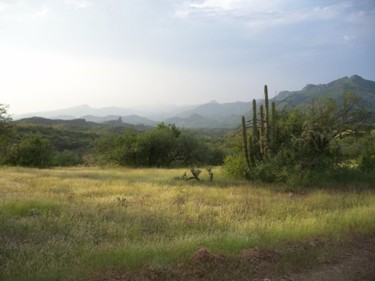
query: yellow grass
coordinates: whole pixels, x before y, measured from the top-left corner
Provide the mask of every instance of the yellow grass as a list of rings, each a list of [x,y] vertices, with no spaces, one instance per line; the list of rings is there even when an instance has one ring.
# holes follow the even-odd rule
[[[56,280],[63,277],[85,276],[104,269],[121,267],[130,270],[149,265],[160,266],[185,258],[202,245],[217,253],[233,254],[244,248],[272,245],[288,240],[297,240],[320,236],[339,236],[351,231],[370,233],[375,230],[375,192],[368,190],[360,192],[337,192],[318,190],[304,194],[291,194],[274,190],[270,187],[254,186],[247,182],[233,181],[221,174],[219,168],[214,169],[215,178],[213,183],[209,182],[206,173],[202,172],[202,182],[175,179],[183,174],[184,169],[136,169],[62,168],[47,170],[16,168],[0,168],[0,280]]]

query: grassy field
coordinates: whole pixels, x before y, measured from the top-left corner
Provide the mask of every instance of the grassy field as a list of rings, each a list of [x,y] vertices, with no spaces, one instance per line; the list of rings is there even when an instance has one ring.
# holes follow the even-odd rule
[[[150,266],[160,268],[186,259],[202,245],[216,254],[232,255],[242,250],[256,246],[269,247],[288,241],[299,241],[316,237],[340,238],[350,232],[368,234],[375,232],[375,191],[368,190],[342,192],[315,190],[299,194],[277,191],[268,186],[255,186],[250,183],[230,180],[220,173],[220,169],[214,169],[215,177],[214,182],[185,181],[177,179],[186,170],[178,169],[165,170],[159,169],[134,169],[64,168],[45,170],[2,167],[0,171],[0,280],[58,280],[72,278],[82,278],[108,270],[131,271]],[[209,178],[203,171],[202,179]]]

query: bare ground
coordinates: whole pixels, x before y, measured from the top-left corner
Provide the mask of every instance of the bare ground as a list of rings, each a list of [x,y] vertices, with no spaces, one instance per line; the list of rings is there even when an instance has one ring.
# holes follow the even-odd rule
[[[375,281],[375,235],[366,235],[352,234],[351,236],[340,240],[317,238],[312,240],[300,242],[288,242],[274,248],[259,248],[245,249],[237,255],[231,256],[215,255],[203,247],[197,250],[186,262],[163,268],[148,268],[132,273],[120,272],[122,271],[99,273],[85,281],[132,281],[197,280],[235,280],[268,281],[282,280],[287,281],[297,280],[342,281]]]

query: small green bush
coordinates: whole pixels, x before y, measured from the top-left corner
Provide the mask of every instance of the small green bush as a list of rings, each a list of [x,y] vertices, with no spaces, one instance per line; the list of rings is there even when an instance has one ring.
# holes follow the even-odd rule
[[[278,179],[277,175],[278,171],[275,166],[275,162],[265,162],[254,167],[251,174],[253,179],[257,180],[261,180],[261,181],[270,183],[274,182]]]
[[[248,174],[248,172],[245,164],[242,155],[230,155],[226,157],[225,157],[223,166],[222,168],[225,174],[234,178],[241,179],[246,178]]]
[[[54,166],[74,166],[78,165],[83,164],[83,160],[80,158],[78,154],[68,150],[64,150],[63,152],[56,153],[53,158],[53,162],[52,160]]]
[[[368,172],[375,171],[375,155],[373,155],[365,153],[359,157],[359,165],[358,167],[360,171],[364,172]]]
[[[15,144],[8,147],[7,155],[6,164],[10,164],[14,165],[31,167],[44,168],[52,166],[52,160],[53,150],[49,140],[41,136],[37,135],[30,135],[25,137],[21,140],[19,144]]]

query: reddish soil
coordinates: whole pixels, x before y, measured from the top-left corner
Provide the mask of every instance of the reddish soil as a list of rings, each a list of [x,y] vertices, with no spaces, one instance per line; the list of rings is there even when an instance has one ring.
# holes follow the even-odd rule
[[[85,280],[88,281],[134,281],[195,280],[235,280],[268,281],[282,280],[287,281],[297,280],[342,281],[375,281],[375,235],[360,235],[356,234],[348,238],[337,240],[317,238],[313,240],[294,243],[295,242],[286,243],[278,248],[268,249],[257,248],[245,249],[235,256],[223,256],[214,254],[204,247],[197,250],[188,261],[161,269],[149,268],[134,273],[116,272],[109,272]]]

